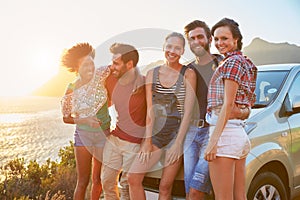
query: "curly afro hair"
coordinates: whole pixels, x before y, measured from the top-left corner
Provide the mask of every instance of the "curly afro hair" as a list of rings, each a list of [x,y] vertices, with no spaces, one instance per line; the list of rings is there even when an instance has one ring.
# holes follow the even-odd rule
[[[88,55],[90,55],[93,59],[95,56],[95,51],[93,47],[88,43],[79,43],[77,44],[71,48],[64,51],[61,58],[61,64],[62,66],[67,68],[69,72],[78,72],[79,64],[79,60],[84,57]]]

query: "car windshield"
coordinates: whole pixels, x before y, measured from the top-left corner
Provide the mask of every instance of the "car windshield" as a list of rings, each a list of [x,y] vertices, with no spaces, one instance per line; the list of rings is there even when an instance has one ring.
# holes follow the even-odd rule
[[[277,95],[283,83],[288,72],[289,71],[258,71],[257,78],[255,93],[256,95],[256,100],[255,104],[252,108],[260,108],[265,107],[271,103]]]

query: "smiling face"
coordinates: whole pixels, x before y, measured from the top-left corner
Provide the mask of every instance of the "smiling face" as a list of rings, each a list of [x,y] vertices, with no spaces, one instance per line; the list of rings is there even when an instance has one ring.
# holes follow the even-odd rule
[[[179,64],[179,60],[181,56],[184,52],[184,42],[181,38],[174,36],[170,37],[165,41],[164,47],[164,51],[166,60],[170,63],[173,63],[178,62]]]
[[[94,62],[93,58],[89,55],[88,55],[79,60],[79,64],[78,73],[80,75],[81,79],[87,80],[87,81],[91,80],[94,74],[95,68]]]
[[[237,47],[237,43],[238,39],[233,37],[232,33],[229,27],[227,26],[222,26],[220,27],[219,27],[215,30],[214,35],[215,46],[221,54],[225,54],[229,52],[232,52],[238,49]]]
[[[113,54],[112,59],[112,66],[111,64],[110,68],[112,72],[112,75],[117,78],[119,78],[123,76],[128,70],[127,64],[124,63],[121,57],[121,54]]]
[[[210,52],[209,47],[210,47],[211,39],[207,38],[204,28],[198,27],[188,32],[188,41],[191,51],[196,55],[194,56],[200,57],[204,55],[208,52]]]

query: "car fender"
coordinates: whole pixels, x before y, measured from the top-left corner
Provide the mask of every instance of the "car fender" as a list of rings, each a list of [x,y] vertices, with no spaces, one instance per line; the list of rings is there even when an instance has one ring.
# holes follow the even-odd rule
[[[291,177],[292,169],[290,165],[290,161],[288,157],[288,152],[287,154],[286,149],[281,146],[277,143],[272,142],[269,142],[253,147],[247,157],[246,162],[246,178],[247,176],[246,185],[246,189],[248,190],[251,183],[256,174],[268,164],[273,162],[273,163],[277,162],[281,164],[285,169],[288,175],[288,177]],[[288,180],[289,182],[289,186],[291,186],[292,182],[292,180]],[[285,173],[283,172],[277,172],[280,173]]]

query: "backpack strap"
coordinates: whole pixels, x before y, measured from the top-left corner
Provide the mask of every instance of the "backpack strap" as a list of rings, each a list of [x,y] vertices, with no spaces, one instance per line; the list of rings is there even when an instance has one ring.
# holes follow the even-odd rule
[[[185,71],[189,68],[184,65],[183,65],[180,71],[180,73],[176,83],[176,86],[175,93],[178,93],[180,89],[181,83],[183,82],[183,78],[185,73]],[[155,67],[153,71],[152,86],[152,91],[154,91],[156,86],[157,78],[158,78],[159,70],[161,66],[157,66],[159,67]]]
[[[175,94],[179,92],[181,84],[183,81],[184,76],[185,72],[188,68],[189,67],[187,67],[184,65],[183,65],[180,71],[179,78],[177,80],[176,85]]]
[[[152,86],[152,91],[154,91],[156,86],[157,79],[159,72],[160,66],[156,67],[155,67],[153,71]]]

